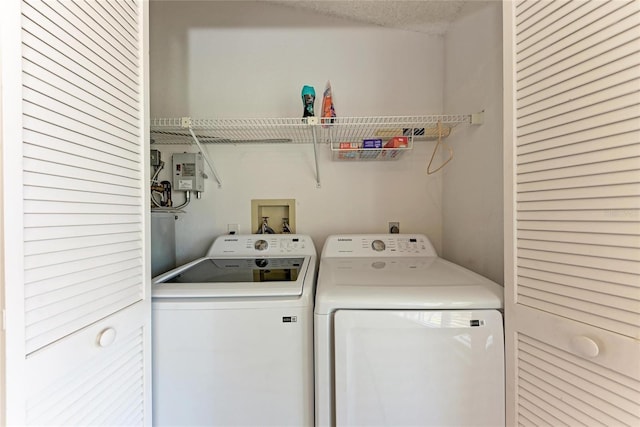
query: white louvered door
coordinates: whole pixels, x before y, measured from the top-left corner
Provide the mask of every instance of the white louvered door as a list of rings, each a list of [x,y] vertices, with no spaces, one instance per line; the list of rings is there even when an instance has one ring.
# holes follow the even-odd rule
[[[640,426],[640,4],[637,0],[551,1],[524,0],[504,3],[505,69],[505,290],[507,370],[507,425],[572,425]]]
[[[11,208],[20,229],[20,242],[10,242],[15,250],[5,260],[13,277],[21,280],[4,284],[15,290],[7,300],[7,328],[11,337],[23,336],[20,350],[8,347],[7,370],[14,369],[22,376],[7,375],[7,394],[15,393],[6,414],[9,423],[32,425],[150,425],[150,294],[148,242],[148,138],[146,38],[149,2],[134,0],[10,0],[12,6],[19,2],[21,25],[19,37],[21,80],[20,105],[3,105],[3,110],[13,108],[21,111],[20,150],[4,152],[20,165],[12,182],[3,185],[21,186]]]

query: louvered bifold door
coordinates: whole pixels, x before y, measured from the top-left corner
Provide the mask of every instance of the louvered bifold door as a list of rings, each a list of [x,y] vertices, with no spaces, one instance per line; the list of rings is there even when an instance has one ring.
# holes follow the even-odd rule
[[[507,284],[507,344],[510,355],[510,375],[513,382],[509,420],[520,425],[640,425],[640,2],[633,0],[597,1],[519,1],[505,5],[505,36],[511,38],[511,48],[505,50],[507,88],[506,105],[506,148],[507,211],[511,220],[507,224]]]
[[[146,117],[144,40],[147,4],[134,0],[22,0],[22,57],[24,273],[25,339],[27,382],[26,424],[37,425],[136,425],[145,421],[146,372],[149,308],[145,242],[148,213],[147,180],[148,146],[145,140]]]
[[[140,300],[142,296],[142,226],[143,206],[140,95],[141,90],[138,40],[137,7],[134,1],[51,1],[28,0],[23,2],[23,58],[25,282],[26,338],[29,353]]]

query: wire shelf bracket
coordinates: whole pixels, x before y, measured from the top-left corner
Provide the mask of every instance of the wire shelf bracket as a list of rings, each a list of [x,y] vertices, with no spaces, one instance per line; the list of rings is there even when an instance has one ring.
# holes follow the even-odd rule
[[[213,163],[209,158],[207,153],[202,146],[198,138],[193,130],[191,117],[182,117],[182,127],[187,128],[195,143],[202,154],[205,161],[209,167],[214,176],[214,177],[218,184],[218,188],[222,188],[222,182],[217,172]]]

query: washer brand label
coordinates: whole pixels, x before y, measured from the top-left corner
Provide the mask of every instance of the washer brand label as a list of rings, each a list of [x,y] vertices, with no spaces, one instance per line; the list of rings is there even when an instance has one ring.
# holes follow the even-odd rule
[[[237,242],[238,240],[239,239],[228,238],[230,239],[225,238],[224,241],[227,242]]]
[[[482,320],[477,320],[473,319],[475,320],[470,320],[470,325],[471,327],[475,327],[484,326],[484,323],[486,323]]]
[[[349,242],[353,241],[352,240],[351,238],[338,238],[338,241]]]
[[[293,323],[297,322],[297,316],[283,316],[282,321],[284,323]]]

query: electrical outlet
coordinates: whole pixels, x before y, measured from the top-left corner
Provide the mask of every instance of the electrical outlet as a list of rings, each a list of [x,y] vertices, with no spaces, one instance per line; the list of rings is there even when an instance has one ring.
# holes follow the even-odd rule
[[[228,224],[228,234],[234,235],[235,234],[239,234],[239,225],[237,224]]]
[[[399,234],[400,232],[399,226],[399,222],[389,222],[389,233],[394,234]]]

